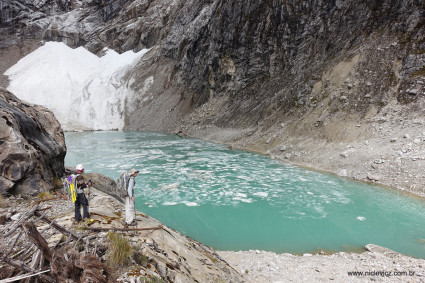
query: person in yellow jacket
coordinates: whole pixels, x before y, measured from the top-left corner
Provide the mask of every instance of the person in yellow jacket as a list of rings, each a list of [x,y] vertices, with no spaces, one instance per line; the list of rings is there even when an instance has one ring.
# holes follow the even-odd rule
[[[75,189],[76,193],[75,206],[75,221],[78,222],[82,220],[80,209],[81,205],[83,208],[83,218],[89,220],[90,218],[88,210],[88,201],[84,193],[84,189],[89,187],[86,183],[84,178],[82,175],[84,171],[84,168],[82,164],[78,164],[76,167],[76,172],[73,177],[75,181]],[[91,185],[91,183],[88,184]]]

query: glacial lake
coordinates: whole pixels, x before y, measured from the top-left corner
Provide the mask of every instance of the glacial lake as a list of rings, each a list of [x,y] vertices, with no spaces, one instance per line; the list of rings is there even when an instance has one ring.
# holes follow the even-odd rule
[[[117,180],[121,170],[139,169],[140,173],[136,179],[136,208],[169,226],[217,250],[247,250],[254,249],[297,254],[318,252],[359,251],[367,244],[371,243],[387,247],[396,251],[420,258],[425,258],[425,201],[391,189],[351,181],[331,175],[303,169],[254,153],[231,150],[224,146],[210,143],[200,140],[153,132],[84,132],[80,133],[66,133],[67,154],[65,161],[66,166],[74,166],[79,163],[85,164],[85,172],[98,172]]]

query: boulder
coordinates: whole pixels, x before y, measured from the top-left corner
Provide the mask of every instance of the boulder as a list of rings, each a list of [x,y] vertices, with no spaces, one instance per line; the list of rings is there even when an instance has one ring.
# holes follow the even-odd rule
[[[370,252],[385,254],[398,254],[398,253],[390,249],[380,246],[373,244],[367,244],[365,247],[366,250]]]
[[[54,179],[61,177],[64,171],[64,161],[66,150],[64,134],[59,123],[51,111],[44,107],[36,105],[29,104],[18,99],[15,95],[0,87],[0,194],[5,195],[15,194],[34,195],[42,191],[52,190],[54,187]]]
[[[116,182],[116,181],[109,177],[96,173],[88,173],[83,175],[86,180],[92,180],[93,184],[93,187],[111,196],[117,200],[122,203],[125,201],[121,198],[121,194],[118,190],[118,186]]]

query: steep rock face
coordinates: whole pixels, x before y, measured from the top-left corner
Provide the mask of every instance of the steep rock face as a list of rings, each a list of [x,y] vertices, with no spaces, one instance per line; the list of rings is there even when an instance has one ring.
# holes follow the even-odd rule
[[[338,114],[355,113],[361,121],[372,107],[378,111],[395,98],[396,103],[417,110],[424,102],[423,93],[425,89],[421,79],[424,74],[424,64],[423,53],[425,49],[423,3],[419,1],[311,1],[307,2],[285,1],[189,1],[180,2],[181,8],[168,21],[165,30],[169,30],[165,40],[159,37],[148,58],[144,58],[134,70],[136,81],[132,86],[140,95],[140,101],[136,101],[137,108],[129,117],[127,124],[130,129],[158,129],[172,131],[217,126],[221,128],[255,128],[263,133],[275,125],[293,123],[287,119],[303,116],[310,112],[316,112],[319,123]],[[133,32],[140,31],[135,26]]]
[[[69,45],[74,47],[85,44],[87,41],[83,34],[89,35],[92,31],[97,29],[101,25],[102,17],[102,10],[106,14],[110,13],[109,5],[103,1],[82,1],[84,2],[70,0],[52,1],[36,1],[18,0],[16,1],[2,1],[0,8],[0,24],[3,36],[8,35],[12,36],[16,35],[20,38],[28,38],[64,41]],[[3,45],[9,44],[13,44],[13,38],[7,40],[3,40]]]
[[[37,1],[15,0],[0,3],[0,36],[2,40],[0,47],[16,44],[16,34],[20,39],[24,38],[43,39],[49,41],[61,41],[72,47],[84,46],[89,50],[96,53],[100,52],[105,46],[120,52],[131,50],[139,50],[146,47],[151,47],[158,41],[165,38],[172,20],[182,4],[183,0],[176,1],[168,0],[106,0],[76,1],[72,0],[50,1]]]
[[[38,192],[52,190],[54,183],[54,177],[61,177],[64,171],[64,159],[66,152],[64,136],[63,131],[51,111],[41,106],[29,105],[19,100],[11,93],[0,87],[0,190],[0,194],[10,194],[14,193],[25,194],[37,194]]]
[[[368,82],[380,91],[375,96],[382,96],[389,86],[401,83],[408,84],[415,79],[406,78],[406,74],[423,69],[423,53],[425,49],[423,3],[419,1],[282,1],[188,1],[180,12],[163,46],[163,55],[177,60],[176,70],[178,80],[197,92],[196,105],[204,104],[211,96],[229,94],[232,100],[228,105],[251,104],[247,110],[256,110],[251,122],[256,123],[263,116],[270,105],[287,110],[305,105],[311,96],[312,87],[322,76],[324,72],[340,62],[349,60],[366,49],[379,47],[383,49],[377,61],[374,53],[364,61],[374,60],[373,64],[381,73],[375,82]],[[219,120],[224,124],[239,125],[241,121],[232,119],[227,115]],[[359,76],[370,77],[370,70],[358,68]],[[366,80],[360,80],[361,84],[358,88],[365,88]],[[400,66],[395,70],[393,65],[401,59]],[[228,111],[233,115],[238,114],[233,111]]]

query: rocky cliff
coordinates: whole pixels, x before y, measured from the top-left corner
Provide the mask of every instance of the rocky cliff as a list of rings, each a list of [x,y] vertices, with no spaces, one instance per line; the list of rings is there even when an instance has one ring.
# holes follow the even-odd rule
[[[52,112],[42,106],[30,105],[18,99],[11,93],[0,87],[0,194],[4,195],[11,194],[29,194],[33,195],[43,191],[47,191],[51,190],[54,184],[54,177],[62,177],[64,170],[64,160],[66,151],[64,135],[60,125],[52,113]]]
[[[424,2],[412,0],[336,1],[294,1],[290,0],[270,1],[177,0],[91,1],[82,2],[69,0],[32,2],[19,0],[2,2],[1,13],[3,52],[8,53],[17,48],[14,42],[22,43],[24,39],[62,40],[71,46],[83,46],[99,55],[105,45],[118,51],[151,49],[127,75],[129,84],[138,94],[134,110],[126,119],[126,129],[150,129],[177,132],[230,144],[239,148],[259,151],[296,163],[329,171],[352,178],[382,183],[418,192],[425,191],[423,174],[425,127],[423,116],[425,95],[424,77],[425,73]]]

